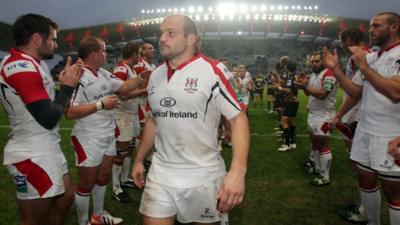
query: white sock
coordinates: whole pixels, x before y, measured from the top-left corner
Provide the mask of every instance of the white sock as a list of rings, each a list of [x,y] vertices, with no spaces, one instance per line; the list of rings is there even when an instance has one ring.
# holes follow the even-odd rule
[[[85,189],[78,186],[76,191],[75,192],[75,203],[77,216],[79,225],[86,224],[86,223],[88,220],[89,205],[90,197],[90,190]]]
[[[125,157],[123,162],[121,176],[121,182],[126,182],[127,180],[131,180],[129,179],[130,175],[131,159],[131,157]]]
[[[309,158],[308,159],[313,162],[315,161],[314,158],[315,160],[314,155],[314,150],[310,150]]]
[[[390,219],[390,223],[391,225],[395,225],[400,224],[400,201],[399,201],[396,203],[390,202],[389,211]]]
[[[368,220],[369,220],[369,225],[380,225],[380,215],[381,199],[381,195],[379,189],[380,188],[376,188],[371,190],[365,190],[360,187],[360,193],[362,205],[365,207]]]
[[[324,178],[325,179],[329,180],[330,178],[330,169],[332,160],[332,156],[331,152],[329,148],[324,148],[322,149],[321,149],[319,153],[320,153],[319,158],[320,156],[320,168],[321,174]]]
[[[96,215],[101,215],[103,211],[104,207],[104,200],[106,189],[106,184],[95,184],[95,185],[92,190],[93,202],[93,213]]]
[[[314,161],[315,165],[315,169],[317,173],[319,173],[321,168],[320,163],[320,154],[318,150],[312,150]]]
[[[112,177],[113,189],[112,187],[113,192],[117,194],[122,192],[122,190],[120,184],[120,180],[122,167],[121,165],[113,164],[112,171]]]

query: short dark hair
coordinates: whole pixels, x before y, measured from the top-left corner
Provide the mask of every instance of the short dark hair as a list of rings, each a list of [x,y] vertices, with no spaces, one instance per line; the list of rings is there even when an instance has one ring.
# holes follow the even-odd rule
[[[48,18],[38,14],[26,14],[19,16],[13,25],[13,35],[15,42],[16,46],[19,46],[28,44],[31,37],[34,33],[39,33],[44,39],[48,38],[50,34],[51,28],[57,30],[59,26],[55,22]]]
[[[349,27],[351,28],[346,28],[346,29],[340,32],[339,36],[341,41],[344,42],[349,38],[353,43],[358,45],[359,44],[363,41],[363,35],[359,28]]]
[[[139,47],[138,45],[131,42],[128,42],[126,46],[122,49],[122,53],[123,59],[125,59],[130,58],[132,55],[137,54],[138,56],[139,52]]]
[[[387,21],[388,24],[390,25],[394,24],[398,24],[398,31],[397,33],[399,37],[400,35],[400,15],[398,13],[392,12],[380,12],[382,13],[378,13],[377,16],[381,16],[384,15],[388,16]]]
[[[97,37],[89,36],[91,37],[87,37],[81,40],[78,47],[78,54],[79,58],[84,59],[86,59],[89,55],[90,53],[95,52],[100,50],[101,44],[101,43],[105,42],[101,38]]]

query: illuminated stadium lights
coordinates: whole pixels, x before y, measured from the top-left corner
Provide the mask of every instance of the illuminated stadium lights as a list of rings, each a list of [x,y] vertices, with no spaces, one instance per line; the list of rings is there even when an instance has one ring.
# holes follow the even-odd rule
[[[200,21],[201,18],[199,14],[198,13],[195,17],[196,20],[199,21]]]
[[[208,7],[208,12],[212,12],[213,11],[213,7],[209,6],[211,7]]]
[[[262,20],[266,20],[267,19],[267,15],[265,14],[262,15]]]
[[[205,14],[204,16],[204,20],[207,21],[209,20],[209,18],[208,14]]]
[[[257,6],[256,5],[252,5],[251,7],[251,11],[254,12],[258,11],[257,10]]]
[[[315,4],[314,9],[317,10],[318,8],[317,4],[316,6]]]
[[[244,13],[248,12],[248,6],[245,4],[241,4],[239,7],[239,12]]]
[[[266,5],[262,4],[260,8],[261,11],[264,12],[265,12],[267,8]]]
[[[254,17],[254,20],[259,20],[259,14],[256,13]]]
[[[157,9],[156,12],[159,13],[162,11],[159,9]]]
[[[175,8],[174,7],[173,12],[178,12],[178,10],[179,9]]]
[[[180,9],[180,13],[181,11],[182,13],[186,11],[184,7],[181,7]]]
[[[282,5],[279,5],[277,9],[280,11],[282,11],[283,7]]]
[[[203,8],[202,6],[198,6],[197,11],[197,12],[202,13],[204,9]]]
[[[168,13],[171,13],[172,11],[172,9],[170,8],[168,8]]]
[[[275,10],[275,6],[273,5],[272,4],[269,8],[270,11],[274,11]]]
[[[288,6],[284,6],[284,10],[288,10],[290,8]]]
[[[193,6],[189,6],[191,7],[188,7],[188,12],[190,13],[194,13],[195,12],[195,8]]]
[[[142,9],[141,12],[143,15],[145,12],[145,10]]]
[[[297,7],[297,10],[301,10],[301,6],[299,4]]]

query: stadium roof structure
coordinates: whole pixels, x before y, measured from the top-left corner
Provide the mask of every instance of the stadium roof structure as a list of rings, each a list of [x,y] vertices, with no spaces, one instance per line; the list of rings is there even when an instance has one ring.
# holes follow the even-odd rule
[[[133,41],[138,42],[147,41],[156,42],[159,24],[164,17],[172,13],[183,13],[189,16],[199,24],[202,40],[248,40],[271,39],[294,39],[307,42],[313,41],[318,42],[326,42],[335,40],[339,32],[347,27],[358,27],[361,31],[366,32],[368,28],[369,21],[328,15],[319,13],[319,9],[317,5],[293,5],[289,6],[283,5],[248,5],[240,3],[222,3],[212,6],[200,6],[174,7],[162,9],[145,9],[141,10],[141,15],[130,20],[93,26],[62,30],[59,33],[59,52],[67,52],[76,49],[79,42],[83,37],[92,36],[99,36],[103,38],[107,44],[118,47],[122,46],[128,41]],[[7,50],[12,44],[11,26],[9,25],[0,23],[0,33],[4,37],[0,45],[0,50]]]

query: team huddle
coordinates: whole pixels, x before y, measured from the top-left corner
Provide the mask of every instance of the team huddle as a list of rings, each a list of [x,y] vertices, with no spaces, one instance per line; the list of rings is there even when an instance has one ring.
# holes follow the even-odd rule
[[[58,25],[50,19],[36,14],[27,14],[19,17],[13,25],[13,34],[16,45],[0,63],[1,102],[7,112],[12,130],[4,150],[4,163],[15,182],[17,201],[20,212],[20,224],[49,225],[64,224],[69,207],[74,204],[79,225],[100,224],[121,224],[125,220],[104,210],[104,198],[109,179],[112,174],[112,197],[121,202],[131,202],[132,198],[123,188],[144,187],[139,210],[143,216],[143,225],[174,225],[176,220],[182,223],[205,224],[229,224],[227,213],[244,200],[245,180],[250,142],[250,131],[246,112],[253,83],[252,78],[243,65],[232,68],[225,60],[217,61],[200,54],[200,34],[197,24],[188,16],[177,14],[167,16],[160,25],[159,52],[165,61],[156,67],[152,62],[155,50],[151,42],[140,45],[129,43],[122,49],[122,58],[111,72],[102,68],[106,61],[106,46],[103,38],[85,37],[79,42],[77,63],[69,58],[58,78],[60,87],[56,94],[56,86],[44,60],[52,57],[56,48]],[[352,55],[346,70],[342,71],[336,51],[331,52],[326,48],[310,57],[312,75],[296,74],[296,67],[287,60],[280,60],[284,76],[273,75],[269,87],[282,95],[282,102],[278,108],[284,143],[278,151],[285,151],[296,148],[294,118],[299,107],[296,91],[301,90],[309,96],[307,124],[312,145],[307,165],[315,176],[309,184],[320,186],[329,184],[332,155],[328,144],[331,127],[339,128],[346,138],[354,170],[357,174],[361,206],[370,225],[380,225],[380,194],[377,182],[379,177],[390,206],[391,225],[400,224],[400,117],[399,113],[400,85],[400,15],[388,12],[375,15],[370,22],[370,44],[380,48],[372,53],[361,41],[359,31],[351,28],[340,33],[341,46]],[[60,146],[59,121],[63,115],[74,122],[71,137],[71,145],[74,151],[78,178],[74,188],[71,181],[66,160]],[[219,150],[220,124],[224,127],[232,147],[232,160],[228,169]],[[339,85],[346,91],[343,105],[335,112],[336,90]],[[255,80],[255,96],[262,99],[264,82],[261,77]],[[132,143],[136,146],[136,155],[132,161]],[[91,195],[93,203],[93,213],[89,213]],[[151,164],[147,172],[145,168],[149,160]]]

